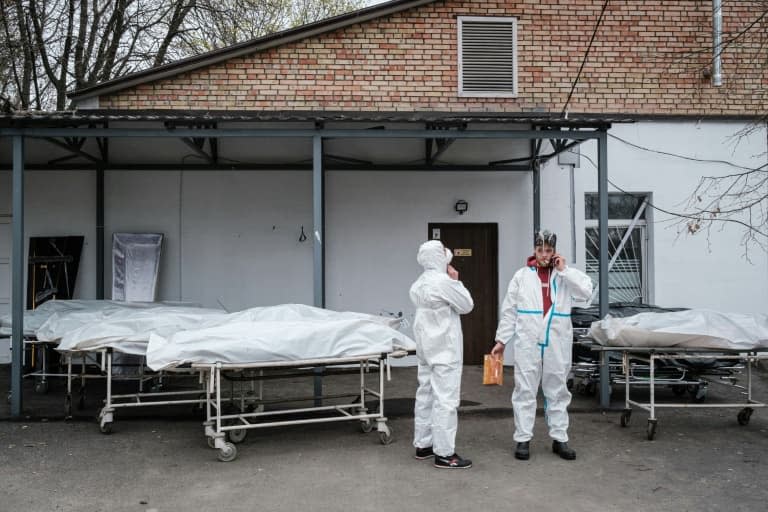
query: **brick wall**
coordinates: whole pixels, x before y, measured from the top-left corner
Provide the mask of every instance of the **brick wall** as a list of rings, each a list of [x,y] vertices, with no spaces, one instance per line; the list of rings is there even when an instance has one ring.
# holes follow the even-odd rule
[[[559,112],[564,105],[604,0],[446,1],[438,2],[308,39],[100,97],[100,107],[123,109],[428,111]],[[703,114],[748,115],[764,111],[768,86],[768,66],[762,44],[753,33],[767,33],[768,21],[763,20],[739,44],[730,45],[723,54],[724,87],[713,87],[701,72],[711,62],[711,0],[631,0],[610,3],[580,80],[568,107],[571,113]],[[518,18],[519,95],[515,98],[465,98],[457,95],[457,15],[475,16],[513,16]],[[725,1],[724,6],[724,41],[754,21],[765,6],[762,0]]]

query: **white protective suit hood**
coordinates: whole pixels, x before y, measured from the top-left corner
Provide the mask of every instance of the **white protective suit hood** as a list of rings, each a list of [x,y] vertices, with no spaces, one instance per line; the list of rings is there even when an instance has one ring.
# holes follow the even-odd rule
[[[447,248],[438,240],[433,240],[423,243],[420,247],[417,256],[417,262],[426,270],[436,270],[441,272],[445,272],[452,259],[452,252]]]

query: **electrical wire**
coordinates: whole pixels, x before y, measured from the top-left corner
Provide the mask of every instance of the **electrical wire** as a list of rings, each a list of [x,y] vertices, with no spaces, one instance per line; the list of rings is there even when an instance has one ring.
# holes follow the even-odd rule
[[[591,49],[602,21],[609,2],[609,0],[605,0],[598,19],[593,31],[589,44],[586,50],[576,77],[573,82],[572,86],[561,112],[561,117],[566,117],[568,106],[574,91],[577,85]]]
[[[671,216],[695,220],[700,220],[700,216],[691,215],[678,212],[674,212],[657,206],[649,201],[648,201],[647,205],[653,209]],[[741,221],[734,219],[712,218],[707,220],[722,222],[726,222],[738,224],[764,237],[768,238],[768,233],[761,231],[753,226]],[[619,191],[625,194],[631,195],[632,193],[625,190],[609,179],[608,180],[609,184]],[[598,166],[591,158],[584,154],[580,155],[592,164],[595,170],[598,170]]]

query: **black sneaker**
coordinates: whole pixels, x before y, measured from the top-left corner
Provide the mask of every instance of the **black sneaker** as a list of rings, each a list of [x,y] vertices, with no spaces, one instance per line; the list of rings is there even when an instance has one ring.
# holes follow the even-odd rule
[[[454,453],[455,454],[445,457],[435,455],[434,464],[435,467],[443,469],[467,469],[472,467],[472,463],[471,460],[461,458],[458,454]]]
[[[552,447],[553,453],[558,454],[562,459],[569,460],[576,460],[576,454],[574,450],[570,448],[566,442],[553,441]]]
[[[530,456],[530,442],[526,441],[527,442],[518,442],[514,454],[515,458],[519,460],[529,460]]]
[[[418,460],[422,460],[427,459],[434,456],[433,448],[431,447],[428,447],[424,448],[416,448],[416,452],[415,457]]]

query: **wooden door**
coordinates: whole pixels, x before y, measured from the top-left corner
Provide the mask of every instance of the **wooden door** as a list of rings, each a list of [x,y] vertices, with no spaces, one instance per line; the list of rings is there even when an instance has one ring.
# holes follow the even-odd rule
[[[459,271],[459,278],[471,293],[475,304],[474,309],[470,314],[461,316],[464,339],[464,364],[482,364],[484,354],[488,353],[493,345],[498,319],[498,227],[496,223],[428,223],[428,239],[440,239],[453,253],[452,265]]]

